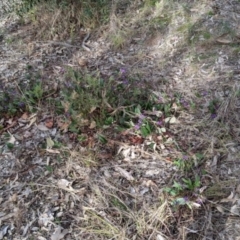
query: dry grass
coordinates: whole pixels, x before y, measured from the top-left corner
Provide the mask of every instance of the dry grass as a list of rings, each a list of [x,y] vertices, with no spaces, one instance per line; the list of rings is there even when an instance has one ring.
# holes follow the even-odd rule
[[[125,147],[131,149],[135,147],[124,144],[71,149],[63,148],[61,153],[66,152],[63,163],[53,165],[56,178],[68,179],[74,191],[59,190],[55,183],[42,185],[34,191],[45,196],[48,189],[58,189],[66,216],[61,223],[70,222],[74,237],[78,239],[200,239],[208,236],[207,230],[212,231],[212,237],[219,237],[218,233],[211,229],[211,223],[218,224],[216,211],[212,220],[208,215],[210,200],[202,198],[203,193],[198,189],[186,191],[186,195],[193,200],[203,201],[201,210],[190,209],[186,206],[175,206],[171,204],[174,197],[167,196],[163,191],[164,187],[173,185],[174,181],[181,182],[182,178],[191,178],[199,174],[201,178],[201,187],[206,187],[217,182],[218,178],[227,180],[229,171],[233,179],[238,175],[231,166],[223,166],[218,169],[216,159],[226,159],[229,153],[229,144],[234,145],[240,141],[239,117],[240,91],[236,70],[235,62],[239,52],[239,47],[231,43],[237,35],[229,19],[225,15],[224,24],[220,23],[218,17],[214,18],[211,14],[212,8],[208,1],[185,1],[161,0],[153,4],[147,3],[141,5],[140,1],[127,2],[120,6],[120,0],[113,7],[110,19],[109,28],[106,34],[116,50],[123,49],[130,45],[133,38],[141,38],[141,48],[149,47],[147,60],[154,59],[154,71],[164,72],[168,80],[165,93],[161,88],[162,95],[168,95],[179,91],[188,105],[185,109],[181,109],[177,114],[181,124],[171,127],[171,133],[174,140],[156,153],[137,148],[133,152],[136,158],[127,162],[121,154],[110,155],[113,153],[120,153],[119,149]],[[85,17],[81,7],[72,7],[71,11],[64,9],[60,9],[53,14],[50,6],[44,4],[33,9],[28,18],[38,31],[35,38],[44,39],[74,39],[78,33],[81,26],[93,29],[99,24],[99,18],[96,14],[92,19]],[[172,160],[177,156],[186,155],[193,157],[194,167],[190,171],[180,172],[172,167]],[[194,155],[201,152],[204,156],[204,161],[199,163]],[[166,149],[171,148],[170,160],[164,154]],[[136,63],[136,68],[132,68],[133,74],[142,70]],[[143,68],[142,72],[151,79],[148,69]],[[139,62],[143,60],[145,56],[138,52]],[[232,157],[231,162],[238,166],[238,161]],[[50,205],[54,205],[51,195],[48,199]],[[159,171],[155,178],[155,170]],[[121,172],[119,168],[125,170]]]
[[[94,29],[100,25],[107,21],[108,17],[109,7],[109,1],[106,0],[99,3],[93,2],[94,1],[84,2],[75,1],[70,4],[68,3],[59,5],[54,3],[54,1],[44,2],[35,5],[29,12],[25,13],[23,11],[23,16],[22,20],[26,25],[26,23],[32,25],[31,30],[35,30],[34,39],[37,40],[73,40],[79,38],[79,33],[82,28],[87,29]]]

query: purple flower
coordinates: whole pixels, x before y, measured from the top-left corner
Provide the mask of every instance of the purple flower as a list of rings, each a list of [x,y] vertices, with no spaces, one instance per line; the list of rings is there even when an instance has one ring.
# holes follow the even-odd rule
[[[163,123],[163,121],[159,120],[157,123],[157,125],[161,126]]]
[[[61,68],[60,71],[61,74],[64,74],[65,73],[65,69],[63,68]]]
[[[145,118],[146,117],[142,114],[140,114],[139,117],[140,120],[144,120]]]
[[[139,123],[134,126],[135,130],[139,130],[141,126],[141,124]]]
[[[217,117],[217,114],[213,113],[215,114],[211,114],[211,119],[213,119]]]
[[[126,74],[126,69],[124,68],[120,68],[120,74],[122,75]]]
[[[71,115],[69,112],[66,112],[65,115],[68,119]]]
[[[21,108],[24,108],[25,107],[25,103],[24,102],[20,102],[19,104],[18,102],[18,106]]]
[[[124,85],[128,85],[129,83],[129,82],[126,78],[123,82]]]
[[[181,99],[180,102],[186,109],[189,105],[187,101],[183,99]]]
[[[72,88],[73,87],[71,83],[67,81],[64,83],[67,88]]]

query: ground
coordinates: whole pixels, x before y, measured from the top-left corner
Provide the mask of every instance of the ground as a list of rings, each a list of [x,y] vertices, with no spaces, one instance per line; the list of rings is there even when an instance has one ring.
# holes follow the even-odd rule
[[[239,182],[240,165],[239,154],[239,112],[240,94],[239,77],[240,1],[225,1],[167,1],[161,0],[149,5],[142,5],[142,1],[119,1],[108,22],[96,30],[90,27],[74,31],[74,39],[66,39],[70,32],[55,32],[60,11],[49,18],[45,11],[35,13],[36,19],[23,22],[14,14],[1,13],[0,24],[0,85],[1,89],[0,134],[0,202],[0,239],[135,239],[240,239],[239,210],[240,187]],[[150,109],[145,108],[150,98],[146,98],[145,91],[155,97]],[[127,110],[126,101],[129,97],[135,109]],[[124,128],[121,122],[123,116],[128,127]],[[108,119],[96,118],[105,113]]]

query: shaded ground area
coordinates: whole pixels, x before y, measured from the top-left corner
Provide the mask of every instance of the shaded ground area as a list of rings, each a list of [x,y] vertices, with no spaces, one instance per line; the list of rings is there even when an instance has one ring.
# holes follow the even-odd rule
[[[42,41],[30,23],[21,24],[12,17],[2,16],[0,26],[0,74],[1,92],[11,92],[1,100],[9,109],[2,108],[0,137],[1,155],[1,188],[0,192],[1,208],[0,216],[1,222],[0,239],[159,239],[238,239],[240,234],[239,219],[239,96],[239,30],[240,6],[238,1],[159,1],[153,6],[142,9],[128,3],[118,6],[111,16],[110,24],[88,36],[88,30],[81,30],[78,37],[72,42],[54,39]],[[74,125],[73,117],[69,115],[69,102],[73,103],[81,99],[78,95],[71,94],[65,99],[64,90],[69,89],[73,92],[77,86],[72,79],[80,79],[79,86],[90,73],[106,81],[112,77],[119,87],[125,84],[131,88],[130,80],[134,79],[135,88],[148,87],[164,108],[143,111],[144,117],[159,125],[157,130],[145,135],[137,127],[142,115],[133,118],[133,124],[130,128],[119,131],[117,120],[99,129],[96,122],[87,120],[80,114],[74,113],[80,120]],[[89,113],[93,115],[101,111],[95,102]],[[21,106],[21,96],[27,92],[27,106]],[[12,106],[8,104],[17,94],[19,102]],[[17,106],[21,113],[6,114],[10,108],[14,111]],[[118,93],[113,90],[119,100],[124,93],[122,89]],[[82,46],[85,42],[90,51]],[[113,106],[108,101],[110,112]],[[86,93],[90,87],[84,85]],[[81,124],[81,135],[78,128]]]

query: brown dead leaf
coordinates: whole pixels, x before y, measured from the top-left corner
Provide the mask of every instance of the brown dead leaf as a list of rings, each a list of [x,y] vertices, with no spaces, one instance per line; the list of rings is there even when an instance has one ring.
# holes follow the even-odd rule
[[[71,123],[71,121],[66,122],[62,122],[60,119],[58,122],[57,120],[57,125],[60,129],[62,131],[65,133],[68,131],[68,128]]]
[[[143,138],[140,136],[129,136],[129,139],[132,144],[142,144],[144,142],[144,138]]]
[[[78,58],[78,62],[79,66],[84,67],[88,65],[88,61],[84,58],[80,58],[79,60]]]
[[[125,136],[129,134],[130,130],[128,129],[127,129],[123,131],[122,130],[121,135]]]
[[[89,148],[93,148],[95,144],[94,138],[93,137],[89,137],[88,140],[88,146]]]
[[[40,131],[48,131],[49,129],[45,126],[42,124],[38,124],[37,127]]]
[[[174,102],[172,105],[172,109],[176,111],[179,110],[179,106]]]
[[[59,151],[55,149],[46,149],[46,153],[47,152],[55,154],[60,154],[60,151]]]
[[[124,169],[120,167],[115,167],[116,171],[118,171],[122,176],[123,177],[127,179],[129,181],[134,181],[134,177],[128,172]]]
[[[172,158],[170,157],[166,157],[166,159],[165,157],[166,161],[173,162]]]
[[[96,126],[96,122],[94,121],[92,121],[89,127],[90,129],[94,129]]]
[[[65,113],[68,112],[70,105],[68,102],[61,101],[61,103],[64,108]]]
[[[36,122],[37,118],[35,115],[33,118],[32,117],[28,126],[28,129],[30,127]]]
[[[91,107],[90,112],[91,113],[92,113],[96,110],[96,106],[92,106],[94,107]]]
[[[21,117],[21,119],[26,120],[30,117],[29,116],[28,113],[25,112]]]
[[[16,202],[15,203],[18,201],[18,197],[16,193],[14,193],[10,198],[11,203],[12,202]]]
[[[70,139],[74,141],[77,139],[78,135],[77,133],[70,133],[69,136]]]
[[[11,119],[13,118],[9,119],[5,122],[8,123],[10,126],[13,122],[13,119]]]
[[[221,199],[220,203],[221,202],[235,202],[236,200],[234,196],[235,195],[233,191],[232,191],[228,197],[226,198]]]
[[[46,127],[51,129],[53,127],[54,121],[53,123],[53,118],[49,119],[48,118],[45,122],[45,125]]]
[[[229,44],[232,43],[232,40],[222,38],[218,38],[216,41],[219,43],[225,44]]]
[[[112,157],[112,154],[108,153],[97,153],[96,156],[98,159],[105,160],[112,159],[113,155]]]

